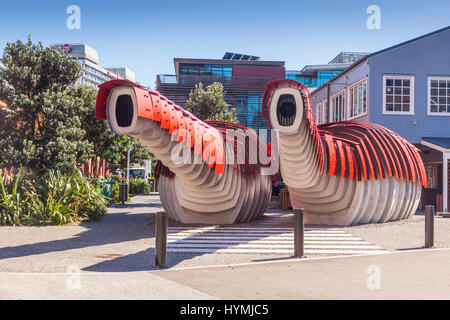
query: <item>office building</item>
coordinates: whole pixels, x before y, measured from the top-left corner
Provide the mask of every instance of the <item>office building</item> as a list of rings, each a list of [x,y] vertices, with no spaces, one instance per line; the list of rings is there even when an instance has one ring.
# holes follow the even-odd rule
[[[180,106],[185,107],[190,92],[194,89],[196,84],[200,82],[205,86],[209,85],[215,82],[223,83],[226,103],[231,107],[236,108],[237,116],[239,123],[256,130],[268,127],[267,121],[261,116],[260,110],[265,86],[269,81],[285,77],[285,63],[282,61],[261,61],[259,57],[255,56],[226,52],[222,59],[200,59],[174,58],[174,62],[175,74],[163,74],[157,75],[156,84],[157,90]]]
[[[135,81],[134,72],[126,67],[112,68],[105,68],[99,65],[99,59],[98,52],[93,48],[85,44],[54,44],[54,47],[66,53],[81,65],[82,75],[78,81],[78,83],[92,86],[96,88],[103,82],[119,78]]]
[[[300,82],[306,86],[310,92],[312,92],[319,87],[337,75],[353,63],[369,53],[363,52],[341,52],[327,64],[315,65],[306,65],[302,70],[286,70],[286,78],[295,80]]]

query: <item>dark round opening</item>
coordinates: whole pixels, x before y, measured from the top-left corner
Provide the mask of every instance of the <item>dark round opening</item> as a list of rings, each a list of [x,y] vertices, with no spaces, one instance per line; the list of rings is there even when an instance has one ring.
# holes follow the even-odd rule
[[[296,115],[296,108],[295,99],[293,95],[289,94],[284,94],[279,97],[277,105],[277,115],[278,123],[282,126],[290,126],[294,123]]]
[[[117,100],[116,105],[116,111],[115,111],[117,123],[118,123],[119,127],[127,127],[131,125],[133,118],[133,104],[132,99],[130,95],[120,95]]]

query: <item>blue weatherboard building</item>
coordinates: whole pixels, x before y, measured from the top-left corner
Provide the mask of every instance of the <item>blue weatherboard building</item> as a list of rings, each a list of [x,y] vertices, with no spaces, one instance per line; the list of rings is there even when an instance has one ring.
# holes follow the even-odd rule
[[[423,193],[423,204],[435,204],[438,211],[448,212],[449,192],[449,172],[448,161],[450,157],[450,26],[365,56],[364,56],[327,82],[312,92],[311,99],[316,119],[319,124],[329,122],[348,120],[356,120],[376,123],[386,127],[399,134],[417,146],[422,152],[427,171],[429,188]]]

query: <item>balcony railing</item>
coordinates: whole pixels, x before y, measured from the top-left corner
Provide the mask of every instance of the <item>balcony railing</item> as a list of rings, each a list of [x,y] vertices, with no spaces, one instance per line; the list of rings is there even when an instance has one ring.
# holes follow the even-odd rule
[[[157,76],[157,84],[175,84],[180,85],[193,86],[201,81],[205,85],[209,85],[215,82],[221,83],[225,86],[239,87],[252,88],[263,88],[266,84],[275,79],[271,77],[254,77],[236,76],[228,77],[213,75],[172,75],[162,74]]]

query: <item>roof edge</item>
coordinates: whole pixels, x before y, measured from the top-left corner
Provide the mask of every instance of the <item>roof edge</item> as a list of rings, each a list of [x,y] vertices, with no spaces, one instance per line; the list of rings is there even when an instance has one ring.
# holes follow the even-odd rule
[[[378,51],[370,54],[371,55],[367,55],[370,57],[383,53],[387,51],[392,50],[397,48],[414,42],[434,35],[442,32],[450,30],[450,26],[448,26],[443,28],[442,28],[426,34],[400,43],[395,45]]]

